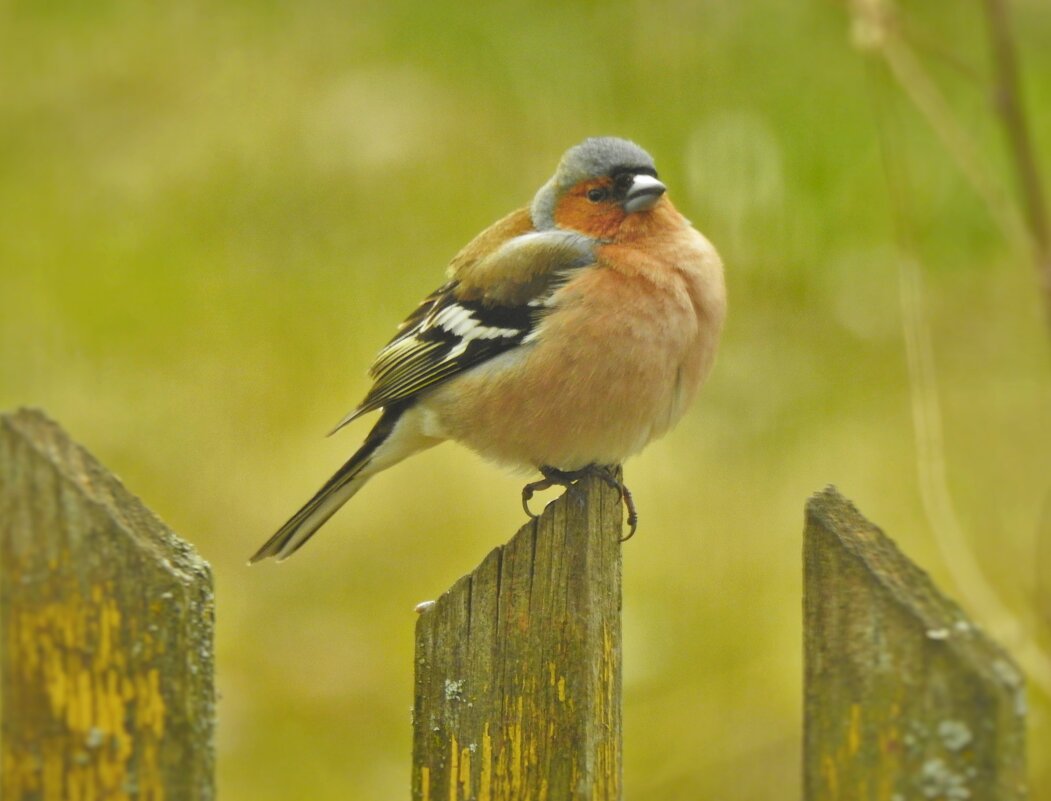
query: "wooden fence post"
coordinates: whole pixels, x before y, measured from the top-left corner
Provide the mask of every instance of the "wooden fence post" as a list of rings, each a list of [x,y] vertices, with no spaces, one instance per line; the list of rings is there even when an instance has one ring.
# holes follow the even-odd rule
[[[1026,705],[1022,675],[1010,658],[933,585],[928,576],[907,559],[888,538],[831,487],[808,501],[804,542],[804,662],[805,682],[804,785],[806,801],[905,801],[909,799],[940,799],[944,801],[1016,801],[1025,798],[1024,723]]]
[[[210,568],[93,458],[39,411],[0,415],[0,709],[2,713],[2,797],[7,801],[66,801],[96,799],[187,801],[213,798],[213,601]]]
[[[616,492],[590,478],[548,506],[540,519],[524,526],[509,543],[491,552],[473,573],[461,579],[431,607],[422,612],[417,622],[412,793],[415,801],[474,799],[481,801],[518,801],[522,799],[617,801],[621,796],[621,509]]]

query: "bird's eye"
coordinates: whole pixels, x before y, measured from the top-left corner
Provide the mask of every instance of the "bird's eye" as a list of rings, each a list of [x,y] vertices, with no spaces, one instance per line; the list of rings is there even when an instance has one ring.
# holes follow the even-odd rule
[[[600,202],[606,198],[608,194],[607,190],[603,188],[592,188],[587,193],[588,200],[594,203]]]

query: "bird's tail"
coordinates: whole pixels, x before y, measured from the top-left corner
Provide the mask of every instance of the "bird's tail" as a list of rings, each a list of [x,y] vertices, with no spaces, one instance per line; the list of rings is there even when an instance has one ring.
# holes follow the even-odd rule
[[[316,531],[374,475],[418,451],[437,443],[420,435],[415,426],[405,425],[404,406],[387,408],[362,445],[301,509],[294,514],[249,560],[250,565],[272,556],[284,560],[304,545]]]

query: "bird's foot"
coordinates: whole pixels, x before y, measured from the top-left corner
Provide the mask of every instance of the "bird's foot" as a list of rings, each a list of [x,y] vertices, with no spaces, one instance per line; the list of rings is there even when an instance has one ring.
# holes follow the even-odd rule
[[[539,469],[544,478],[525,485],[522,490],[522,501],[523,509],[530,518],[536,519],[539,515],[533,513],[529,507],[529,501],[536,492],[545,490],[555,486],[561,486],[566,489],[570,488],[576,480],[582,476],[584,471],[565,472],[548,466],[541,466]]]
[[[569,490],[580,479],[589,476],[595,476],[611,487],[617,490],[627,512],[628,535],[621,538],[621,542],[626,541],[634,535],[637,527],[638,519],[637,509],[630,491],[621,479],[618,467],[593,464],[575,471],[564,471],[548,466],[541,466],[540,469],[543,479],[529,483],[523,487],[522,494],[523,509],[531,519],[539,517],[529,509],[529,501],[535,493],[556,486],[561,486]]]

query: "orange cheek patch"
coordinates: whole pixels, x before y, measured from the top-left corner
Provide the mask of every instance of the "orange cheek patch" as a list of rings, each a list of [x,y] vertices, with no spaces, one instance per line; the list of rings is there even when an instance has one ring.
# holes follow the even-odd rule
[[[596,203],[587,200],[587,192],[594,187],[606,187],[609,182],[589,181],[576,186],[560,199],[554,211],[554,221],[560,228],[574,230],[596,238],[613,238],[624,219],[625,215],[619,204],[608,200]]]

